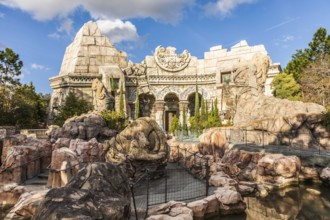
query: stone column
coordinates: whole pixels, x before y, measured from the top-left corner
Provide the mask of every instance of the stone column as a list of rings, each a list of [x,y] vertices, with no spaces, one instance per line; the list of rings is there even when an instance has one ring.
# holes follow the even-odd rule
[[[165,105],[164,107],[165,102],[163,101],[156,101],[155,104],[155,111],[156,109],[155,118],[156,122],[158,123],[161,128],[165,129],[164,126],[164,115]]]
[[[188,113],[187,115],[188,111],[188,106],[189,102],[187,101],[180,101],[179,106],[180,116],[179,116],[180,118],[179,119],[182,126],[183,122],[183,112],[184,108],[186,112],[186,118],[187,116],[186,120],[188,123]]]

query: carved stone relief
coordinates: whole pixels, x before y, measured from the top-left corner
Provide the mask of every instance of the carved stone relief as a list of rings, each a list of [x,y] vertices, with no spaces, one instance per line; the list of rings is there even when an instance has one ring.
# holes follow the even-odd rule
[[[176,72],[184,69],[189,63],[191,59],[191,57],[190,53],[186,50],[184,50],[182,54],[176,54],[176,48],[172,47],[169,47],[165,48],[161,46],[158,46],[155,51],[155,52],[154,56],[157,64],[163,69],[170,72]]]

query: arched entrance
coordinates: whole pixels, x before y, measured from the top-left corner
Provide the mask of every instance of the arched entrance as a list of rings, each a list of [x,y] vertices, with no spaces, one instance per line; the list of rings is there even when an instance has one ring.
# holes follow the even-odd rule
[[[153,113],[154,103],[155,103],[155,99],[154,95],[150,94],[140,94],[139,97],[139,117],[151,117]]]
[[[193,93],[189,95],[188,98],[188,106],[190,118],[191,117],[195,115],[195,99],[196,93]],[[201,103],[202,95],[198,93],[199,97],[199,107],[201,107]]]
[[[165,97],[164,99],[165,103],[165,131],[169,131],[169,129],[171,125],[172,120],[175,115],[178,117],[179,111],[179,100],[178,96],[174,93],[168,93]]]

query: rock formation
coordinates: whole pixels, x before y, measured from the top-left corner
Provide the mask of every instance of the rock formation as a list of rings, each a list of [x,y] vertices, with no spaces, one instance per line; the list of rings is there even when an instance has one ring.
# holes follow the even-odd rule
[[[211,155],[215,158],[220,157],[222,157],[225,151],[227,142],[226,138],[222,132],[216,129],[209,129],[209,130],[203,133],[199,138],[200,141],[198,145],[199,150],[202,154]]]
[[[95,138],[99,141],[110,139],[116,135],[116,131],[108,128],[105,121],[99,113],[94,112],[90,113],[84,114],[67,119],[62,127],[52,127],[48,132],[51,142],[54,143],[58,138],[62,138],[77,139],[77,138],[89,141],[90,139]]]
[[[19,198],[23,193],[27,192],[27,190],[24,186],[20,186],[15,183],[10,183],[12,184],[3,185],[5,186],[0,187],[0,213],[5,213],[16,204],[19,199]],[[3,215],[0,215],[0,219],[1,217]]]
[[[50,171],[48,181],[48,186],[53,188],[58,187],[62,187],[66,185],[72,176],[74,176],[83,165],[88,163],[97,162],[105,162],[105,154],[103,149],[103,145],[94,138],[88,141],[85,141],[81,139],[75,139],[59,138],[53,145],[54,150],[52,153],[52,158],[50,166]]]
[[[134,121],[113,139],[105,143],[105,148],[107,152],[106,158],[109,162],[117,164],[124,164],[128,169],[129,176],[136,178],[143,174],[147,169],[151,172],[157,170],[163,169],[166,165],[169,152],[165,134],[154,120],[147,117],[142,117]]]
[[[13,183],[22,183],[26,180],[32,178],[40,173],[45,171],[50,162],[51,149],[51,145],[49,141],[28,138],[24,135],[15,135],[11,136],[8,136],[3,139],[2,153],[1,157],[0,178],[0,184]]]
[[[124,172],[117,166],[106,163],[93,163],[81,169],[75,177],[65,186],[61,188],[52,189],[46,194],[45,198],[39,206],[33,219],[55,219],[107,219],[122,220],[129,219],[130,215],[130,207],[131,197],[129,185],[127,177]]]
[[[234,72],[233,82],[223,86],[223,94],[227,108],[228,117],[232,117],[234,125],[241,128],[247,128],[254,131],[264,131],[263,135],[265,135],[267,140],[267,144],[290,144],[297,147],[307,148],[318,147],[320,144],[323,149],[330,149],[330,134],[321,124],[320,114],[325,111],[324,107],[314,103],[306,103],[275,98],[270,96],[265,96],[263,93],[269,65],[269,60],[268,56],[257,53],[252,59],[241,61]],[[252,142],[262,138],[261,135],[249,136],[247,140]]]
[[[26,192],[20,196],[19,200],[6,216],[4,220],[19,220],[32,219],[32,218],[35,214],[35,213],[41,202],[44,198],[48,190],[41,190],[39,191]]]

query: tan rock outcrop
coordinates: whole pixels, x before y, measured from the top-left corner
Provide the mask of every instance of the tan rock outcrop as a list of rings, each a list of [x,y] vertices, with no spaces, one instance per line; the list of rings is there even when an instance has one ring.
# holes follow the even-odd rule
[[[0,184],[13,183],[22,183],[26,180],[31,178],[37,175],[42,172],[45,172],[50,162],[51,149],[51,145],[49,141],[44,140],[40,140],[32,138],[28,138],[24,135],[15,135],[11,136],[8,136],[3,139],[3,145],[1,158],[0,175]]]
[[[27,190],[24,186],[20,186],[16,184],[18,183],[13,183],[5,185],[1,187],[0,188],[0,210],[4,212],[9,209],[13,207],[17,202],[18,201],[20,196],[24,193],[28,191]]]
[[[130,124],[119,134],[111,140],[105,143],[105,148],[107,151],[106,157],[107,161],[117,164],[127,164],[131,169],[127,171],[130,177],[138,177],[143,174],[145,169],[151,171],[160,170],[165,167],[169,153],[169,149],[166,140],[165,134],[159,126],[153,119],[146,117],[142,117],[134,121]]]
[[[108,128],[105,121],[100,114],[95,112],[84,114],[67,119],[62,127],[53,127],[47,132],[49,136],[52,143],[56,143],[57,139],[61,138],[76,139],[81,139],[89,141],[90,139],[95,138],[99,141],[109,140],[116,135],[116,131]],[[61,139],[62,144],[67,144],[62,142],[67,139]]]
[[[21,195],[18,202],[15,204],[14,208],[10,210],[10,212],[6,215],[5,220],[20,220],[31,219],[35,214],[35,213],[41,202],[44,198],[48,190],[40,190],[42,191],[37,191],[27,192]]]
[[[234,125],[243,128],[248,128],[249,132],[248,131],[247,141],[250,142],[260,143],[262,139],[264,144],[283,144],[301,148],[318,148],[320,144],[322,149],[330,149],[330,133],[323,127],[320,115],[326,110],[323,106],[313,103],[305,103],[297,101],[292,101],[265,96],[261,94],[257,96],[248,93],[241,96],[238,102],[237,109],[234,120]],[[231,140],[234,142],[237,140]]]
[[[325,167],[327,168],[322,169],[320,176],[321,180],[325,183],[329,185],[330,183],[330,167]]]
[[[48,192],[38,208],[33,218],[34,220],[45,219],[52,219],[56,220],[65,219],[103,219],[126,220],[130,219],[130,208],[131,196],[128,179],[125,173],[117,166],[107,163],[101,163],[92,163],[80,169],[76,176],[69,181],[67,185],[61,188],[56,188],[52,189]]]
[[[218,157],[222,157],[225,151],[227,145],[227,141],[225,135],[220,131],[216,129],[210,129],[202,134],[199,138],[200,141],[197,147],[199,148],[199,152],[203,154],[211,155],[215,157],[214,158]]]

